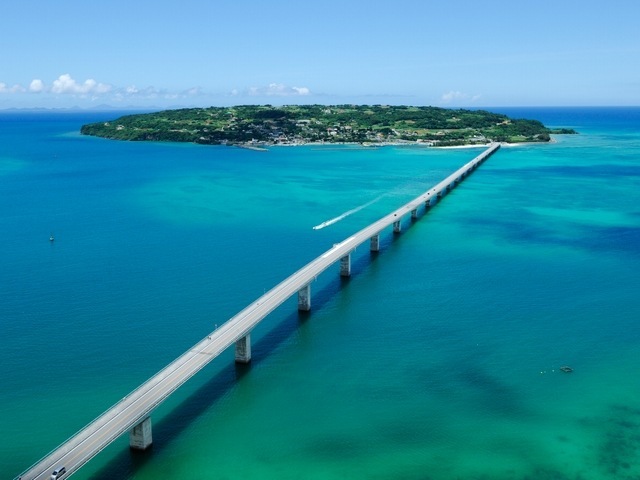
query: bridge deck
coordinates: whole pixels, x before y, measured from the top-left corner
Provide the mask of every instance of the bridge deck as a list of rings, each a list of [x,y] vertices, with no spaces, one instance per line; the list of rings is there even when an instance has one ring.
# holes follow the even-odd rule
[[[312,283],[319,274],[348,254],[361,244],[401,219],[405,215],[451,188],[499,148],[500,144],[494,143],[489,148],[433,187],[403,206],[339,243],[294,273],[246,307],[132,392],[18,477],[22,480],[48,479],[55,468],[65,466],[68,476],[75,472],[114,440],[150,415],[152,410],[200,370],[235,342],[245,336],[266,316],[302,288]]]

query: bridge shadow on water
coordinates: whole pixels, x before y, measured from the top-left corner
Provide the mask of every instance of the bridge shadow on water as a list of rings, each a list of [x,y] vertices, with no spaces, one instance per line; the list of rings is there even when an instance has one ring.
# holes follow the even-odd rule
[[[294,311],[269,330],[257,341],[252,341],[252,358],[250,364],[229,364],[207,381],[157,422],[153,422],[153,445],[145,451],[134,451],[126,447],[90,478],[97,480],[113,480],[115,471],[118,478],[128,478],[171,445],[172,441],[224,396],[244,377],[257,367],[291,337],[294,332],[300,328],[313,316],[313,312],[321,309],[331,301],[337,294],[351,283],[352,278],[372,266],[383,252],[394,243],[390,237],[388,242],[381,242],[380,252],[370,252],[352,257],[351,277],[340,277],[337,270],[332,271],[336,278],[317,291],[313,291],[312,310],[308,312]],[[331,267],[326,273],[331,273]]]

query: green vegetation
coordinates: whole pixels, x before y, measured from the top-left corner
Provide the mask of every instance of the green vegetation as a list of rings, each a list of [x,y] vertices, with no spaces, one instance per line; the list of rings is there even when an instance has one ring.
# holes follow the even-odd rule
[[[154,113],[123,116],[113,121],[84,125],[81,130],[82,134],[122,140],[190,142],[205,144],[225,144],[262,145],[319,143],[412,143],[419,142],[439,146],[471,144],[483,144],[493,141],[514,143],[523,142],[548,142],[553,133],[577,133],[571,129],[550,130],[537,120],[511,119],[506,116],[482,110],[447,109],[431,107],[393,106],[374,105],[370,106],[340,105],[333,106],[313,105],[276,107],[266,106],[247,106],[196,108],[163,111]]]

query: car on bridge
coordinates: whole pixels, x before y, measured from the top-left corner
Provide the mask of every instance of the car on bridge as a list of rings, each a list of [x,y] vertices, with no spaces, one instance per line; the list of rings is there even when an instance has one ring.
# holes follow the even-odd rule
[[[66,467],[62,466],[53,471],[51,475],[50,480],[57,480],[61,478],[66,472]]]

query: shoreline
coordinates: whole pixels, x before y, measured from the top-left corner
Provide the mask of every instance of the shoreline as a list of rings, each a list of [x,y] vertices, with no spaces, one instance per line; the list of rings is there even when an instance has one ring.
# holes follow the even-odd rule
[[[260,151],[265,151],[272,147],[282,147],[327,146],[331,147],[336,146],[349,146],[365,148],[375,148],[388,146],[401,147],[439,148],[442,149],[457,149],[480,148],[486,147],[496,142],[479,143],[459,145],[449,145],[441,146],[429,144],[425,142],[411,142],[404,141],[400,142],[389,142],[369,143],[347,142],[302,142],[280,143],[250,143],[227,144],[229,146],[233,146],[246,149]],[[532,143],[549,143],[547,142],[529,142]],[[505,145],[518,145],[514,144],[501,143]]]
[[[293,105],[278,107],[267,105],[244,105],[246,106],[195,108],[184,111],[170,110],[130,116],[123,116],[114,120],[86,124],[81,127],[81,134],[121,140],[184,142],[215,145],[221,144],[246,148],[267,148],[272,146],[325,145],[357,145],[361,147],[402,146],[449,148],[481,148],[491,143],[490,139],[519,143],[530,142],[548,142],[551,133],[576,133],[573,129],[565,128],[553,130],[546,127],[539,120],[511,119],[507,115],[480,110],[450,109],[431,107],[369,105]]]
[[[258,144],[238,144],[228,145],[246,149],[264,152],[273,147],[321,147],[334,147],[338,146],[351,147],[356,147],[364,149],[385,147],[389,146],[394,147],[409,147],[447,149],[462,149],[485,148],[496,142],[479,143],[459,145],[447,145],[443,146],[433,145],[421,142],[388,142],[372,143],[342,142],[294,142],[290,143]],[[559,143],[553,138],[547,142],[519,142],[515,143],[503,142],[497,142],[504,147],[515,147],[523,145],[545,145]]]
[[[315,147],[332,146],[347,146],[365,148],[376,148],[388,146],[397,147],[415,147],[426,148],[449,149],[462,149],[485,148],[494,143],[499,143],[504,147],[514,147],[526,145],[541,145],[556,144],[560,142],[552,135],[550,140],[545,142],[530,141],[528,142],[495,142],[477,143],[458,145],[448,145],[440,146],[431,144],[427,142],[412,142],[408,141],[369,143],[347,142],[301,142],[279,143],[259,143],[233,144],[233,146],[259,151],[267,151],[272,147],[298,147],[311,146]]]

